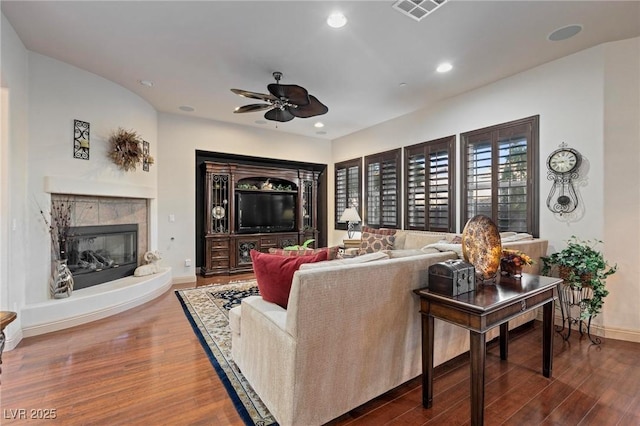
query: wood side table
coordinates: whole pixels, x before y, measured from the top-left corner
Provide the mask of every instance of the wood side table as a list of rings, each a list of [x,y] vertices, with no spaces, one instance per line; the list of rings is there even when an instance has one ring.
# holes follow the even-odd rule
[[[495,285],[479,285],[476,290],[453,297],[431,292],[427,289],[419,289],[414,292],[420,296],[422,321],[423,407],[430,408],[433,401],[434,317],[467,328],[470,332],[471,414],[471,425],[483,425],[484,417],[484,396],[486,345],[486,332],[496,326],[500,326],[500,358],[506,361],[508,354],[508,321],[538,307],[543,305],[543,376],[550,378],[552,373],[553,313],[555,296],[554,291],[562,281],[561,279],[527,274],[523,274],[521,279],[500,277]]]

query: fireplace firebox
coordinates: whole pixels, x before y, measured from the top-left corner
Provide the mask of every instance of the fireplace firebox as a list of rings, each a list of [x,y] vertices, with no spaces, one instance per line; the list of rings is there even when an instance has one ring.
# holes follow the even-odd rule
[[[83,226],[70,228],[69,236],[66,247],[67,261],[68,266],[73,275],[75,290],[89,287],[128,276],[133,274],[137,266],[138,248],[138,224],[133,224],[119,225]]]

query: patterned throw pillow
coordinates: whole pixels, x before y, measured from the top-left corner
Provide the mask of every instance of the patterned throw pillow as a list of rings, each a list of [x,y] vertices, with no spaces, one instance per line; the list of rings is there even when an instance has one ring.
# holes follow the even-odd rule
[[[303,256],[314,255],[321,252],[327,252],[327,260],[332,260],[338,257],[339,246],[334,246],[332,247],[328,247],[318,248],[314,249],[310,248],[295,250],[289,250],[273,248],[269,248],[269,253],[282,256],[291,257]]]
[[[361,244],[359,253],[360,255],[385,250],[389,250],[393,249],[393,244],[395,240],[395,236],[393,235],[365,232],[363,229]]]

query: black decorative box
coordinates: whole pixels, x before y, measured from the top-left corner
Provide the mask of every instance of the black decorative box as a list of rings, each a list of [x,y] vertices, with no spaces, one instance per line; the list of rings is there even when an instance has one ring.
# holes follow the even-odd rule
[[[430,266],[428,272],[428,288],[430,291],[450,296],[455,296],[475,290],[476,277],[475,273],[475,269],[473,265],[461,260],[448,260]]]

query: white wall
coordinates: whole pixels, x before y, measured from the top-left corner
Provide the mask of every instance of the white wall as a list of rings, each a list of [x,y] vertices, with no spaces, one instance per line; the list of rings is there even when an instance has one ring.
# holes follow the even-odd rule
[[[163,264],[172,267],[174,281],[195,282],[196,269],[195,264],[196,255],[195,208],[195,152],[198,150],[321,164],[328,164],[331,160],[331,141],[288,134],[273,130],[251,128],[214,121],[163,113],[159,115],[158,192],[159,241],[158,248],[163,253]],[[192,259],[192,267],[184,267],[184,259]],[[169,215],[174,215],[176,222],[168,222]]]
[[[28,57],[26,49],[3,14],[1,28],[1,64],[2,108],[2,123],[0,159],[0,242],[1,246],[0,281],[0,309],[19,312],[20,307],[24,305],[26,281],[24,271],[31,262],[27,257],[27,242],[26,199],[28,128]],[[20,317],[5,329],[8,349],[16,345],[21,337]]]
[[[604,162],[604,197],[602,206],[605,224],[603,238],[606,243],[604,256],[618,263],[619,271],[606,282],[611,294],[605,300],[603,320],[609,330],[636,330],[640,342],[640,285],[638,280],[640,264],[640,56],[640,38],[633,39],[607,45],[605,53],[604,110],[605,120],[603,154]]]
[[[49,300],[48,288],[50,241],[47,229],[39,212],[39,206],[46,210],[50,204],[50,195],[44,192],[45,177],[49,176],[76,179],[84,185],[92,183],[99,185],[106,183],[156,188],[157,167],[151,166],[149,173],[139,169],[132,172],[121,171],[107,156],[109,135],[119,127],[135,130],[141,137],[150,142],[151,156],[157,152],[157,115],[155,110],[143,99],[122,87],[100,77],[40,54],[29,52],[29,130],[28,181],[26,191],[23,195],[26,202],[26,220],[29,258],[29,266],[26,270],[25,299],[27,304]],[[90,122],[90,160],[73,159],[73,119]],[[156,239],[155,207],[152,201],[150,240]]]
[[[638,65],[640,58],[637,39],[593,47],[440,103],[432,108],[418,111],[333,141],[333,162],[340,161],[439,138],[534,115],[540,115],[540,235],[550,241],[549,252],[560,251],[571,234],[586,239],[605,239],[603,248],[608,258],[622,266],[624,270],[611,277],[609,286],[614,294],[605,302],[604,314],[595,319],[596,326],[606,319],[607,336],[640,341],[639,288],[636,278],[640,272],[638,227],[640,203],[638,199],[639,140],[638,119],[640,112],[638,105]],[[581,207],[575,213],[560,217],[548,211],[545,201],[552,184],[546,179],[546,158],[563,141],[583,154],[579,189]],[[345,231],[333,231],[331,241],[340,241]],[[617,163],[622,160],[631,170],[621,172]],[[463,228],[458,207],[458,230]],[[460,207],[460,187],[458,183],[458,203]],[[606,146],[607,160],[602,161]],[[632,295],[630,302],[621,300]],[[458,139],[457,153],[459,157],[460,143]],[[615,154],[609,155],[612,149],[618,149]]]

